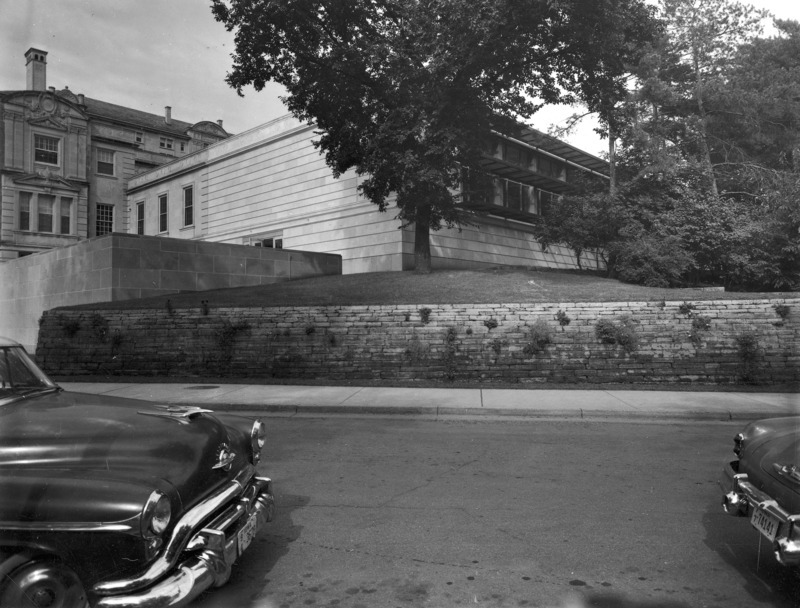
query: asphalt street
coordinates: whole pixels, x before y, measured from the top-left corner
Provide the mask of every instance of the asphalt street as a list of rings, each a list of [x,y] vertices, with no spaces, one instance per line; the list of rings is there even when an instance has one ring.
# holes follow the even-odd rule
[[[796,608],[800,600],[800,577],[777,564],[747,520],[723,514],[717,480],[725,459],[732,458],[732,438],[742,425],[733,422],[629,423],[614,420],[470,419],[429,420],[412,417],[271,417],[262,471],[274,479],[278,514],[240,559],[229,584],[199,597],[192,608],[374,608],[482,606],[496,608]]]

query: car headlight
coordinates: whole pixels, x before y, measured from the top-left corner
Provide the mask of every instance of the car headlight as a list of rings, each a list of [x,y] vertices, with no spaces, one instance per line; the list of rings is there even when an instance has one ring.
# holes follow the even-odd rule
[[[251,444],[252,460],[255,465],[259,462],[261,453],[266,441],[266,425],[260,420],[255,420],[251,429],[250,437],[251,439]]]
[[[142,513],[141,528],[143,536],[151,538],[160,535],[165,531],[169,524],[171,516],[171,505],[167,495],[155,489],[150,495],[145,505]]]

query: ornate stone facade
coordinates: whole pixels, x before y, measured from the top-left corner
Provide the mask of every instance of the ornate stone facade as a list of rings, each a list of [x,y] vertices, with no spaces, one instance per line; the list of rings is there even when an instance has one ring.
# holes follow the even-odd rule
[[[128,180],[137,174],[208,146],[229,136],[218,122],[203,121],[194,124],[172,119],[170,107],[160,116],[88,98],[64,88],[47,87],[46,70],[47,51],[31,48],[26,53],[26,90],[0,91],[0,262],[112,232],[126,232],[130,221],[124,201]]]

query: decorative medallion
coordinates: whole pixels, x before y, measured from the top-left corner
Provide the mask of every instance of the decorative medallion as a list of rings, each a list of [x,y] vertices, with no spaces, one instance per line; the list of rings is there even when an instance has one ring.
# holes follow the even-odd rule
[[[216,460],[216,464],[212,466],[212,469],[221,469],[226,471],[230,470],[235,459],[236,455],[226,443],[222,443],[217,450]]]

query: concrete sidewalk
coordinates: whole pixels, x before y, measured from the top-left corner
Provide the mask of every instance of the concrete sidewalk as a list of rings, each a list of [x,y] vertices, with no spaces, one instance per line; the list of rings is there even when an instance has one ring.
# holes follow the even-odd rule
[[[509,417],[654,419],[747,421],[761,418],[800,414],[800,395],[793,393],[622,390],[578,390],[463,388],[412,388],[290,385],[61,382],[61,386],[70,391],[143,399],[164,404],[189,404],[221,410],[235,410],[249,413],[278,415],[367,414],[410,415],[437,418],[460,416],[504,416]]]

